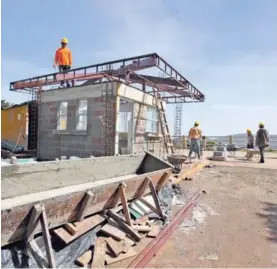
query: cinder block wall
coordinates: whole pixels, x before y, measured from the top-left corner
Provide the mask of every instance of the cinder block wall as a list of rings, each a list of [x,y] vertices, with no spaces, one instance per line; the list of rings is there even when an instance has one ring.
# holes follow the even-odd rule
[[[76,88],[76,100],[67,100],[67,91],[64,89],[64,101],[68,101],[67,116],[67,130],[57,130],[57,114],[59,107],[61,101],[51,102],[44,102],[40,105],[39,114],[39,126],[38,149],[38,158],[47,160],[52,159],[59,158],[62,156],[66,156],[89,157],[90,155],[97,156],[101,156],[101,145],[104,145],[102,139],[104,135],[103,124],[101,118],[105,116],[105,107],[101,101],[101,96],[86,98],[82,96],[82,99],[87,99],[88,104],[87,121],[87,131],[82,131],[76,130],[78,97],[78,88]],[[115,133],[115,119],[116,113],[112,113],[114,118],[110,121],[114,124],[109,128],[112,128],[112,139],[114,139]],[[110,100],[112,108],[115,112],[115,96]],[[114,151],[114,146],[112,150]]]

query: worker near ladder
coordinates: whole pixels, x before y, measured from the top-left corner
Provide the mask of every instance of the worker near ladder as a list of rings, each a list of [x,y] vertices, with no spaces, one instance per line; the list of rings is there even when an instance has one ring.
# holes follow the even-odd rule
[[[249,128],[246,130],[247,134],[247,142],[248,140],[247,145],[247,149],[254,149],[254,137],[250,129]]]
[[[196,121],[194,124],[194,127],[190,129],[189,133],[190,145],[190,149],[188,159],[189,157],[189,161],[191,161],[191,156],[194,151],[198,156],[198,160],[199,159],[201,158],[201,154],[200,141],[202,136],[202,132],[199,128],[199,122]]]
[[[264,163],[264,151],[267,146],[268,146],[269,142],[269,136],[268,131],[263,127],[265,127],[263,122],[259,123],[259,129],[256,134],[256,146],[259,148],[260,152],[260,163]]]
[[[54,63],[53,65],[54,69],[57,65],[58,67],[60,72],[65,74],[66,72],[67,71],[71,69],[72,63],[72,55],[70,50],[67,46],[68,42],[68,39],[67,38],[63,38],[61,41],[61,48],[57,49],[55,55]],[[64,82],[64,81],[61,81],[61,85],[63,88]],[[70,85],[68,81],[67,83],[67,87],[70,87]]]

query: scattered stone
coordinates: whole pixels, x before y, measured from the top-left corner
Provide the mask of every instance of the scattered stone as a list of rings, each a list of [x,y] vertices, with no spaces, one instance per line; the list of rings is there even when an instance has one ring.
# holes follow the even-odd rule
[[[75,156],[71,156],[70,155],[69,160],[77,160],[82,158]]]
[[[190,227],[196,226],[197,224],[198,223],[194,220],[184,220],[180,225],[179,227],[180,229]]]
[[[204,260],[217,261],[219,259],[217,255],[218,254],[212,253],[207,253],[209,254],[205,254],[199,257],[198,259],[203,261]]]

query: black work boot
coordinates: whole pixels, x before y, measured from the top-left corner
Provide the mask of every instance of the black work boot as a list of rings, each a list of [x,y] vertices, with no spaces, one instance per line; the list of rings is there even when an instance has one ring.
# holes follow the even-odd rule
[[[264,158],[261,158],[260,163],[264,163]]]

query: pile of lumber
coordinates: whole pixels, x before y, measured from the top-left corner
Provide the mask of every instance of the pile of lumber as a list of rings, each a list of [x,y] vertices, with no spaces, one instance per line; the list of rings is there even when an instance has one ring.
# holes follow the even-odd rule
[[[53,230],[53,234],[61,239],[64,244],[69,244],[74,240],[97,226],[101,225],[96,241],[92,243],[89,249],[84,249],[84,252],[75,261],[80,267],[103,268],[108,265],[133,257],[137,255],[136,247],[145,237],[154,238],[159,234],[161,228],[159,224],[161,217],[157,214],[151,219],[147,216],[153,214],[153,209],[155,209],[155,203],[151,195],[143,197],[148,205],[148,206],[143,203],[138,199],[127,204],[130,216],[129,223],[127,223],[123,209],[123,206],[121,205],[113,209],[109,209],[100,214],[94,215],[86,218],[81,221],[77,221],[72,223],[68,223],[58,228]]]

